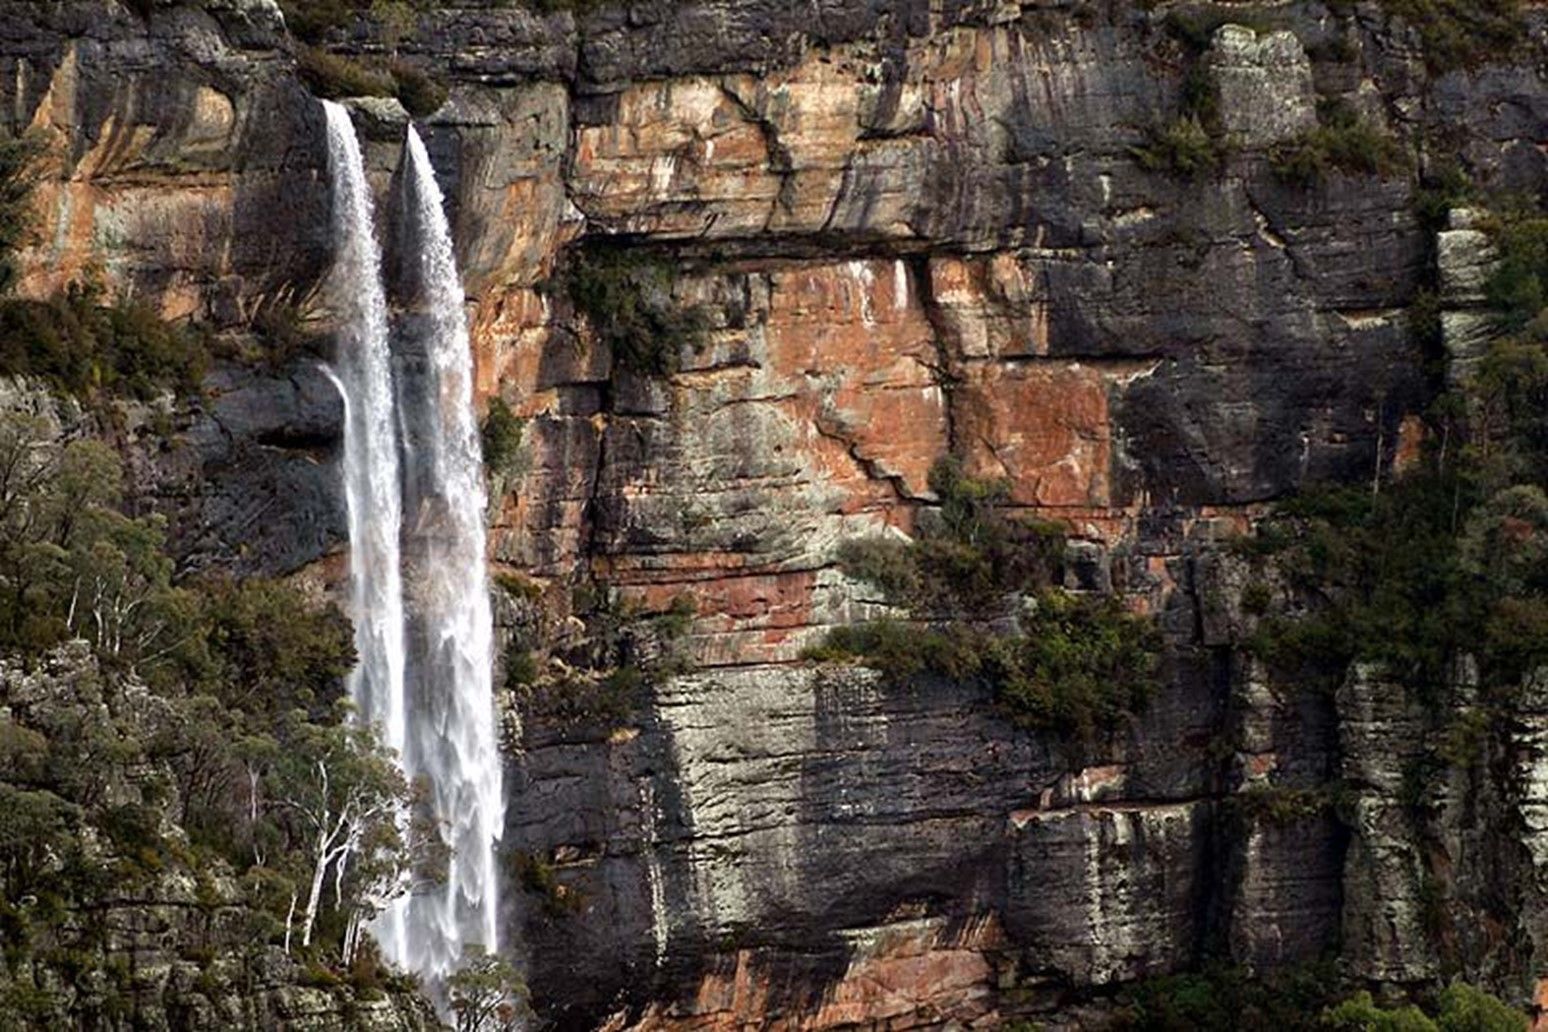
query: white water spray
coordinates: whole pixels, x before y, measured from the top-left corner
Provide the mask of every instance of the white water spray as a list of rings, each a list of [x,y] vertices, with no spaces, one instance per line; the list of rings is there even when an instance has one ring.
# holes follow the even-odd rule
[[[370,194],[351,118],[341,105],[324,100],[333,201],[332,228],[337,251],[328,290],[338,316],[339,340],[336,368],[329,371],[345,402],[343,468],[350,539],[350,600],[358,661],[346,684],[361,719],[378,726],[385,745],[401,752],[406,733],[404,620],[400,562],[401,495],[386,301],[381,276],[381,254],[374,232]],[[388,955],[402,955],[403,921],[390,918],[379,922],[374,931]]]
[[[397,752],[408,778],[428,785],[430,811],[452,853],[445,885],[396,899],[371,927],[388,959],[440,988],[472,943],[498,950],[498,884],[493,851],[504,817],[492,690],[492,624],[485,565],[484,511],[487,503],[473,402],[471,353],[462,293],[441,194],[422,142],[411,127],[405,142],[400,211],[406,304],[394,351],[361,152],[348,113],[341,105],[325,101],[336,257],[330,285],[340,322],[339,359],[332,375],[345,400],[344,475],[351,546],[350,587],[359,661],[348,686],[362,719],[379,725],[384,743]],[[393,358],[400,362],[394,390]]]
[[[492,686],[492,620],[487,583],[484,517],[487,499],[473,399],[473,371],[464,300],[440,190],[423,143],[410,126],[401,171],[402,280],[407,303],[398,390],[404,440],[404,549],[409,569],[407,607],[409,713],[404,760],[409,775],[427,780],[433,809],[452,854],[445,886],[399,901],[408,947],[402,962],[438,982],[455,969],[466,946],[478,943],[491,953],[498,949],[498,886],[494,850],[503,822],[502,779],[497,751]]]

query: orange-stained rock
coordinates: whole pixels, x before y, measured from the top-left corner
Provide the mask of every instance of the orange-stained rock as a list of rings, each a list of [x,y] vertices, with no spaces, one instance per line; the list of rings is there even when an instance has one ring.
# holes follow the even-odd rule
[[[831,589],[836,613],[845,606],[835,577],[819,589],[815,572],[831,565],[838,540],[887,525],[912,526],[913,500],[927,495],[928,469],[948,448],[947,399],[941,385],[938,356],[912,271],[903,260],[753,265],[685,276],[679,289],[713,307],[732,297],[746,308],[735,321],[711,331],[699,352],[685,348],[680,372],[654,383],[609,376],[605,356],[570,337],[544,334],[547,310],[539,297],[516,291],[481,309],[476,331],[481,391],[500,390],[529,421],[524,442],[526,471],[511,478],[493,530],[496,556],[553,569],[578,560],[584,509],[592,503],[607,515],[591,543],[609,577],[621,583],[692,583],[700,604],[702,638],[718,661],[741,662],[756,654],[792,658],[800,650],[788,634],[831,606],[810,596]],[[778,620],[743,619],[732,590],[718,591],[714,579],[791,576],[808,597],[780,601]],[[600,411],[603,390],[613,391],[615,412]]]
[[[953,934],[942,919],[923,919],[843,933],[851,955],[845,972],[830,984],[806,987],[773,977],[757,952],[744,950],[723,958],[712,972],[703,977],[690,998],[674,1004],[654,1005],[634,1023],[619,1016],[602,1027],[613,1032],[657,1030],[738,1030],[755,1028],[781,1032],[848,1028],[895,1029],[954,1027],[994,1027],[999,1023],[993,1001],[997,971],[991,955],[1005,944],[998,922],[991,916],[974,919]]]
[[[1417,414],[1411,414],[1404,417],[1400,423],[1398,437],[1391,461],[1391,470],[1393,475],[1398,475],[1416,466],[1420,459],[1425,438],[1425,426],[1422,417]]]
[[[581,125],[577,132],[572,186],[576,203],[591,218],[616,231],[664,236],[742,237],[758,231],[817,232],[838,220],[860,219],[875,232],[893,236],[914,235],[908,219],[920,198],[907,172],[925,143],[920,139],[865,139],[861,113],[876,102],[870,82],[880,66],[860,55],[816,54],[791,68],[769,70],[766,74],[682,79],[630,84],[619,93],[615,115],[604,124]],[[899,112],[920,111],[919,90],[911,84]],[[867,182],[863,197],[850,196],[861,177]]]
[[[542,410],[551,400],[545,389],[544,363],[552,361],[549,345],[550,308],[543,294],[532,288],[511,288],[474,307],[470,328],[475,370],[475,392],[480,402],[495,394],[510,395],[508,401],[519,415],[528,416]],[[526,389],[518,391],[510,389],[515,385],[524,385]]]
[[[930,326],[913,293],[910,270],[901,259],[889,262],[859,261],[802,267],[770,275],[766,354],[770,370],[795,390],[791,405],[822,437],[841,445],[848,460],[865,464],[871,477],[898,477],[909,494],[924,494],[929,467],[946,449],[946,402],[936,369],[940,365]]]
[[[958,390],[956,424],[970,474],[1009,479],[1014,502],[1044,508],[1109,505],[1113,441],[1108,404],[1111,381],[1105,370],[1078,363],[1041,363],[1005,364],[975,364],[969,367],[966,383]]]
[[[964,358],[1009,357],[1047,354],[1049,345],[1046,299],[1036,287],[1036,283],[1013,254],[1001,251],[992,255],[964,258],[953,256],[932,257],[928,265],[932,293],[947,340],[958,355]]]

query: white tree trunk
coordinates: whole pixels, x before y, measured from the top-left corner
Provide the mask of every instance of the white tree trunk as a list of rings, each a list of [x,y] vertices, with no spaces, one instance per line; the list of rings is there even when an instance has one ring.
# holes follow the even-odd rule
[[[327,848],[326,831],[320,831],[311,885],[303,915],[302,946],[310,946],[313,929],[326,877],[330,854]]]
[[[297,903],[297,893],[293,891],[291,896],[285,924],[284,949],[287,956],[291,950],[291,941],[293,920]]]

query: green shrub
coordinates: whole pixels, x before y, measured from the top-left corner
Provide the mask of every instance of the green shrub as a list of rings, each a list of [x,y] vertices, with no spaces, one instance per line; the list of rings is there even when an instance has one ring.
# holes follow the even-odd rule
[[[1249,648],[1270,664],[1315,679],[1318,673],[1335,680],[1353,659],[1382,662],[1394,675],[1433,685],[1443,678],[1459,639],[1455,608],[1461,580],[1452,525],[1457,484],[1453,478],[1420,473],[1395,481],[1374,497],[1369,488],[1347,487],[1309,491],[1282,506],[1276,519],[1289,542],[1277,557],[1277,566],[1293,590],[1327,600],[1325,606],[1299,617],[1272,616],[1261,622]]]
[[[1055,525],[1016,519],[1006,514],[1010,490],[1007,482],[969,477],[955,460],[945,459],[932,468],[929,481],[940,506],[920,517],[916,538],[909,543],[876,537],[847,543],[839,549],[839,564],[850,575],[876,584],[889,602],[907,609],[917,623],[886,619],[831,629],[821,643],[805,650],[802,657],[817,662],[860,661],[896,682],[927,673],[959,681],[978,681],[988,686],[1006,717],[1024,728],[1047,728],[1089,739],[1122,714],[1143,705],[1154,682],[1159,640],[1149,623],[1127,613],[1115,598],[1072,595],[1053,586],[1063,550],[1063,534]],[[1005,621],[1020,606],[1011,630]]]
[[[518,463],[525,423],[516,416],[502,398],[496,396],[491,398],[481,429],[482,454],[485,469],[492,475],[501,476],[514,472]]]
[[[945,458],[933,465],[927,479],[939,505],[920,514],[915,540],[907,541],[879,537],[854,539],[839,546],[838,562],[848,575],[873,583],[890,603],[918,611],[921,615],[936,614],[949,617],[983,613],[1003,608],[1009,594],[1051,582],[1063,552],[1063,529],[1053,523],[1013,518],[1004,514],[1010,498],[1007,481],[969,477],[955,458]]]
[[[1530,1023],[1525,1014],[1510,1007],[1488,993],[1457,981],[1442,991],[1433,1009],[1434,1019],[1414,1004],[1381,1005],[1374,1000],[1369,992],[1362,991],[1322,1013],[1321,1027],[1350,1032],[1525,1032]]]
[[[691,595],[684,593],[678,593],[671,598],[666,609],[659,612],[649,614],[647,618],[661,638],[668,641],[675,641],[687,634],[697,613],[697,606]]]
[[[1525,329],[1548,305],[1548,217],[1534,211],[1508,210],[1489,221],[1488,227],[1498,260],[1486,284],[1486,297],[1505,330],[1515,332]]]
[[[1338,990],[1338,976],[1330,963],[1315,963],[1254,978],[1241,968],[1210,964],[1199,971],[1174,974],[1142,980],[1125,994],[1129,1001],[1119,1010],[1114,1027],[1138,1032],[1197,1032],[1201,1030],[1275,1030],[1281,1032],[1318,1029],[1318,1012],[1333,1000]]]
[[[525,851],[514,851],[513,862],[518,882],[525,891],[541,898],[549,911],[559,913],[579,909],[583,904],[580,894],[572,891],[559,880],[555,866],[544,857]]]
[[[1414,196],[1415,211],[1423,225],[1433,232],[1443,228],[1452,209],[1467,207],[1477,200],[1477,189],[1464,169],[1454,161],[1442,163],[1426,175]]]
[[[638,666],[622,665],[603,672],[572,672],[559,678],[540,678],[525,686],[525,712],[562,726],[589,725],[611,727],[628,721],[637,711],[642,701],[646,678]]]
[[[263,307],[253,318],[252,325],[257,345],[256,350],[235,353],[223,352],[222,357],[233,358],[262,368],[272,373],[282,372],[298,361],[309,357],[315,359],[324,356],[325,335],[311,331],[304,323],[301,313],[293,304],[271,303]]]
[[[536,669],[530,683],[518,686],[527,712],[561,726],[593,730],[609,729],[633,718],[659,679],[684,670],[689,666],[681,641],[691,625],[696,607],[688,594],[674,595],[663,608],[651,609],[607,591],[598,591],[588,584],[575,588],[573,606],[575,615],[586,628],[585,636],[551,649],[551,655],[563,661],[550,665],[544,657],[532,656]]]
[[[1406,21],[1418,31],[1428,67],[1438,72],[1473,66],[1487,61],[1504,59],[1517,50],[1527,34],[1519,0],[1378,0],[1385,11]]]
[[[1223,157],[1222,147],[1197,116],[1192,114],[1182,116],[1162,127],[1150,130],[1146,144],[1130,148],[1130,153],[1146,171],[1168,173],[1189,178],[1212,173],[1219,167]]]
[[[392,60],[387,67],[395,83],[394,93],[410,116],[417,118],[427,117],[441,108],[448,98],[448,89],[423,69],[402,60]]]
[[[1453,982],[1440,994],[1437,1023],[1441,1032],[1524,1032],[1532,1024],[1522,1012],[1509,1006],[1487,992],[1461,982]]]
[[[1128,613],[1114,597],[1075,596],[1051,590],[1040,595],[1033,615],[1024,621],[1021,636],[1002,639],[989,652],[989,676],[1000,704],[1018,725],[1035,728],[1051,728],[1089,738],[1106,729],[1124,714],[1143,708],[1155,683],[1159,640],[1153,625]]]
[[[315,95],[327,99],[338,99],[352,97],[392,97],[397,95],[397,83],[391,73],[359,61],[310,46],[300,48],[297,53],[297,71],[302,80]]]
[[[284,15],[287,29],[297,38],[310,43],[316,43],[333,30],[351,22],[358,12],[369,5],[369,0],[281,0],[281,8]]]
[[[1230,798],[1243,814],[1257,821],[1272,825],[1286,825],[1296,823],[1328,813],[1334,803],[1328,791],[1322,788],[1297,788],[1279,785],[1256,785],[1244,789]]]
[[[530,650],[522,648],[512,648],[506,655],[506,673],[505,682],[508,688],[517,688],[532,685],[537,681],[540,671],[537,661]]]
[[[1326,1028],[1351,1032],[1438,1032],[1436,1024],[1414,1005],[1406,1005],[1389,1009],[1377,1005],[1368,991],[1362,991],[1349,999],[1324,1011],[1321,1023]]]
[[[82,397],[102,392],[148,399],[166,389],[182,394],[196,394],[210,358],[206,342],[197,330],[167,323],[146,305],[130,301],[105,306],[94,289],[73,285],[63,293],[45,301],[14,298],[0,301],[0,375],[23,375],[43,378],[59,389]]]
[[[1244,611],[1253,615],[1261,615],[1269,612],[1274,601],[1273,592],[1267,585],[1261,582],[1255,582],[1248,585],[1244,590],[1242,594],[1241,604]]]
[[[1282,178],[1307,186],[1317,184],[1330,171],[1386,177],[1406,167],[1406,156],[1398,140],[1383,130],[1370,124],[1345,106],[1323,104],[1319,111],[1319,125],[1291,140],[1276,146],[1271,156],[1271,168]]]
[[[913,552],[908,542],[886,537],[874,536],[846,540],[840,544],[837,557],[841,568],[850,576],[870,583],[879,589],[886,599],[897,602],[915,598],[920,590],[919,573]]]
[[[921,627],[891,618],[883,618],[858,624],[835,627],[825,637],[822,643],[803,650],[802,659],[818,662],[860,662],[899,682],[927,672],[960,681],[980,675],[994,639],[970,626],[958,623],[940,627]]]
[[[506,572],[496,572],[493,577],[495,585],[514,599],[530,602],[535,602],[543,596],[543,586],[539,581],[517,574]]]
[[[677,370],[683,347],[698,347],[708,323],[698,307],[682,305],[673,295],[674,267],[666,260],[632,248],[597,246],[583,249],[561,276],[564,287],[577,311],[584,314],[598,341],[608,348],[617,366],[648,376],[665,376]]]

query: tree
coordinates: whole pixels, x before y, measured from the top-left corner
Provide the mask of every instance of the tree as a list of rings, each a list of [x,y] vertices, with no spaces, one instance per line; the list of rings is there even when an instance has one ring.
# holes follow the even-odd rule
[[[1437,1023],[1442,1032],[1526,1032],[1530,1022],[1525,1015],[1484,991],[1461,982],[1454,982],[1441,993]]]
[[[90,641],[99,657],[115,661],[131,669],[148,666],[169,655],[190,632],[191,600],[170,584],[174,564],[164,550],[164,519],[158,515],[135,520],[107,507],[93,507],[82,514],[65,556],[73,578],[65,622],[72,634]]]
[[[510,1032],[518,1027],[518,1021],[527,993],[526,987],[511,964],[500,955],[487,953],[481,945],[469,945],[457,972],[448,979],[447,986],[458,1032]]]
[[[249,712],[282,715],[293,709],[304,709],[318,717],[327,713],[320,704],[337,693],[339,684],[355,663],[352,628],[338,607],[316,605],[295,587],[278,581],[255,578],[240,581],[217,578],[196,585],[202,603],[200,639],[207,647],[206,654],[190,658],[198,668],[190,673],[227,706]]]
[[[291,843],[300,849],[310,876],[301,914],[301,946],[309,947],[331,874],[335,903],[352,931],[371,915],[381,896],[345,892],[346,879],[355,874],[354,890],[363,880],[373,886],[397,883],[398,873],[408,862],[401,822],[410,802],[409,787],[388,753],[378,744],[374,731],[348,720],[329,725],[312,724],[301,711],[292,712],[283,724],[284,747],[275,752],[266,777],[267,797],[287,827]],[[346,946],[356,941],[356,931],[346,933]]]

